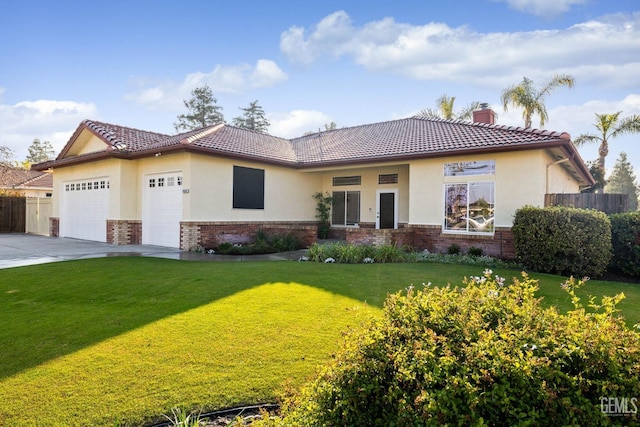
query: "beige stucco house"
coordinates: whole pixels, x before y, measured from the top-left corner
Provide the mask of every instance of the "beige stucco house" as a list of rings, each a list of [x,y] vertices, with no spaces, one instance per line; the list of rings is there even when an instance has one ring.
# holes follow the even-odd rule
[[[545,193],[573,193],[594,182],[567,134],[494,125],[492,110],[484,109],[475,113],[473,123],[415,117],[321,132],[289,140],[226,125],[217,125],[177,135],[167,135],[87,120],[81,123],[56,160],[33,166],[38,170],[53,169],[55,195],[50,234],[122,244],[150,244],[188,249],[196,245],[214,246],[224,241],[246,241],[258,230],[295,232],[308,244],[316,239],[315,201],[312,194],[326,191],[333,196],[331,236],[354,242],[409,244],[420,250],[443,251],[451,244],[482,247],[485,253],[505,257],[513,257],[513,243],[510,229],[515,211],[524,205],[543,206]]]

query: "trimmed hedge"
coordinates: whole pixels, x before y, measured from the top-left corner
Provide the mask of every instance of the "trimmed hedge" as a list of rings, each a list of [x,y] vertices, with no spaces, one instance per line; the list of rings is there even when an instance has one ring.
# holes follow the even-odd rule
[[[525,266],[536,271],[567,276],[572,275],[600,276],[605,272],[611,258],[611,223],[606,214],[597,211],[562,207],[553,207],[541,208],[526,206],[516,211],[512,229],[517,260]]]
[[[640,396],[640,334],[627,328],[623,320],[616,315],[616,305],[624,296],[604,297],[596,312],[584,310],[574,290],[583,284],[572,279],[563,285],[574,303],[574,309],[562,315],[553,307],[544,309],[535,295],[537,283],[525,275],[509,285],[486,269],[484,276],[465,279],[461,287],[426,287],[388,296],[382,319],[375,319],[347,334],[343,347],[316,379],[284,401],[281,418],[262,418],[255,426],[412,426],[469,425],[480,426],[545,425],[611,425],[621,422],[638,424],[639,414],[634,409],[637,399],[629,403],[628,412],[617,417],[608,416],[610,399],[631,399]]]
[[[640,211],[617,214],[610,215],[612,238],[613,256],[610,264],[611,268],[629,276],[636,277],[640,277]]]

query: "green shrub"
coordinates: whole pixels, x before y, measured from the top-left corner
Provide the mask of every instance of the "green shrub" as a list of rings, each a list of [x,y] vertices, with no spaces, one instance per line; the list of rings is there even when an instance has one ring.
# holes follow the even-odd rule
[[[450,255],[456,255],[460,254],[461,250],[460,246],[458,244],[452,243],[448,248],[447,253]]]
[[[610,265],[612,269],[616,270],[633,277],[640,277],[640,211],[610,215],[611,225],[613,255]]]
[[[603,398],[637,398],[640,394],[640,334],[628,329],[616,313],[616,305],[624,296],[605,297],[599,306],[591,299],[589,312],[581,306],[574,290],[583,282],[568,281],[564,285],[576,307],[563,316],[554,307],[544,309],[534,294],[537,289],[536,282],[525,276],[509,285],[486,269],[484,276],[465,279],[461,287],[426,287],[388,296],[383,316],[349,332],[341,349],[315,380],[284,401],[281,419],[264,420],[255,425],[286,426],[311,426],[526,425],[610,425],[617,422],[638,423],[639,414],[625,414],[624,418],[608,417],[602,409]]]
[[[468,253],[470,256],[474,256],[477,257],[482,256],[483,252],[483,250],[481,247],[477,247],[473,246],[469,248]]]
[[[590,210],[561,207],[538,208],[527,206],[516,211],[512,230],[514,237],[516,256],[519,262],[536,271],[562,275],[579,275],[598,276],[604,273],[611,257],[611,227],[609,219],[604,213]]]

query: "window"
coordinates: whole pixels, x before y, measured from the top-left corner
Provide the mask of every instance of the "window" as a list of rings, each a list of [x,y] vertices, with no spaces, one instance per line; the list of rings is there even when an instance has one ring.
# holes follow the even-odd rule
[[[158,187],[164,187],[165,183],[165,178],[158,178]]]
[[[82,191],[85,191],[87,189],[86,185],[87,184],[83,182],[81,185],[82,185]]]
[[[178,176],[177,179],[177,184],[178,186],[182,186],[182,176]]]
[[[346,226],[359,224],[360,220],[360,191],[334,191],[332,195],[332,225],[344,225]]]
[[[264,189],[265,171],[261,169],[247,168],[245,167],[233,166],[233,208],[244,209],[264,209]]]
[[[169,177],[167,177],[167,186],[174,186],[175,181],[175,177],[171,176]]]
[[[490,175],[495,175],[495,160],[488,160],[486,161],[476,161],[462,162],[446,163],[444,166],[444,176],[457,176]]]
[[[492,181],[457,183],[445,184],[445,206],[444,231],[457,232],[493,233],[494,227],[495,183]]]
[[[357,185],[361,185],[361,176],[345,176],[343,177],[333,177],[333,186],[338,186]]]
[[[87,190],[92,190],[92,182],[88,182],[87,185]]]
[[[397,184],[398,182],[398,174],[380,174],[378,178],[378,183],[381,184]]]
[[[65,191],[70,191],[70,186],[69,184],[65,184]]]
[[[102,189],[106,188],[106,181],[100,181],[100,188]]]
[[[155,178],[150,178],[149,181],[149,188],[154,188],[156,186],[156,182]]]

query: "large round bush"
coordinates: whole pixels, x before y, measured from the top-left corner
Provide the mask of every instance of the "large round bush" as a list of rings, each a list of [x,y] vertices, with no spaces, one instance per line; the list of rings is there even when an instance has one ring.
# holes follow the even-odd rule
[[[603,212],[563,207],[553,207],[541,208],[526,206],[516,211],[512,230],[514,237],[516,256],[519,262],[536,271],[564,275],[584,275],[596,277],[601,275],[605,272],[611,257],[611,225],[609,219]]]
[[[633,277],[640,277],[640,211],[630,212],[610,215],[612,234],[613,256],[611,260],[611,267],[616,270]]]
[[[316,379],[283,406],[283,419],[264,422],[271,425],[312,426],[528,425],[606,425],[619,422],[638,422],[638,415],[630,413],[620,417],[612,417],[603,412],[602,397],[616,399],[640,397],[640,341],[638,333],[629,329],[615,315],[615,303],[621,298],[605,298],[599,311],[589,313],[578,306],[567,314],[561,314],[554,308],[543,309],[534,295],[537,283],[526,276],[507,286],[487,270],[485,276],[465,280],[461,287],[410,289],[407,293],[390,295],[385,306],[383,317],[349,333],[341,350]],[[576,283],[565,284],[573,297]]]

